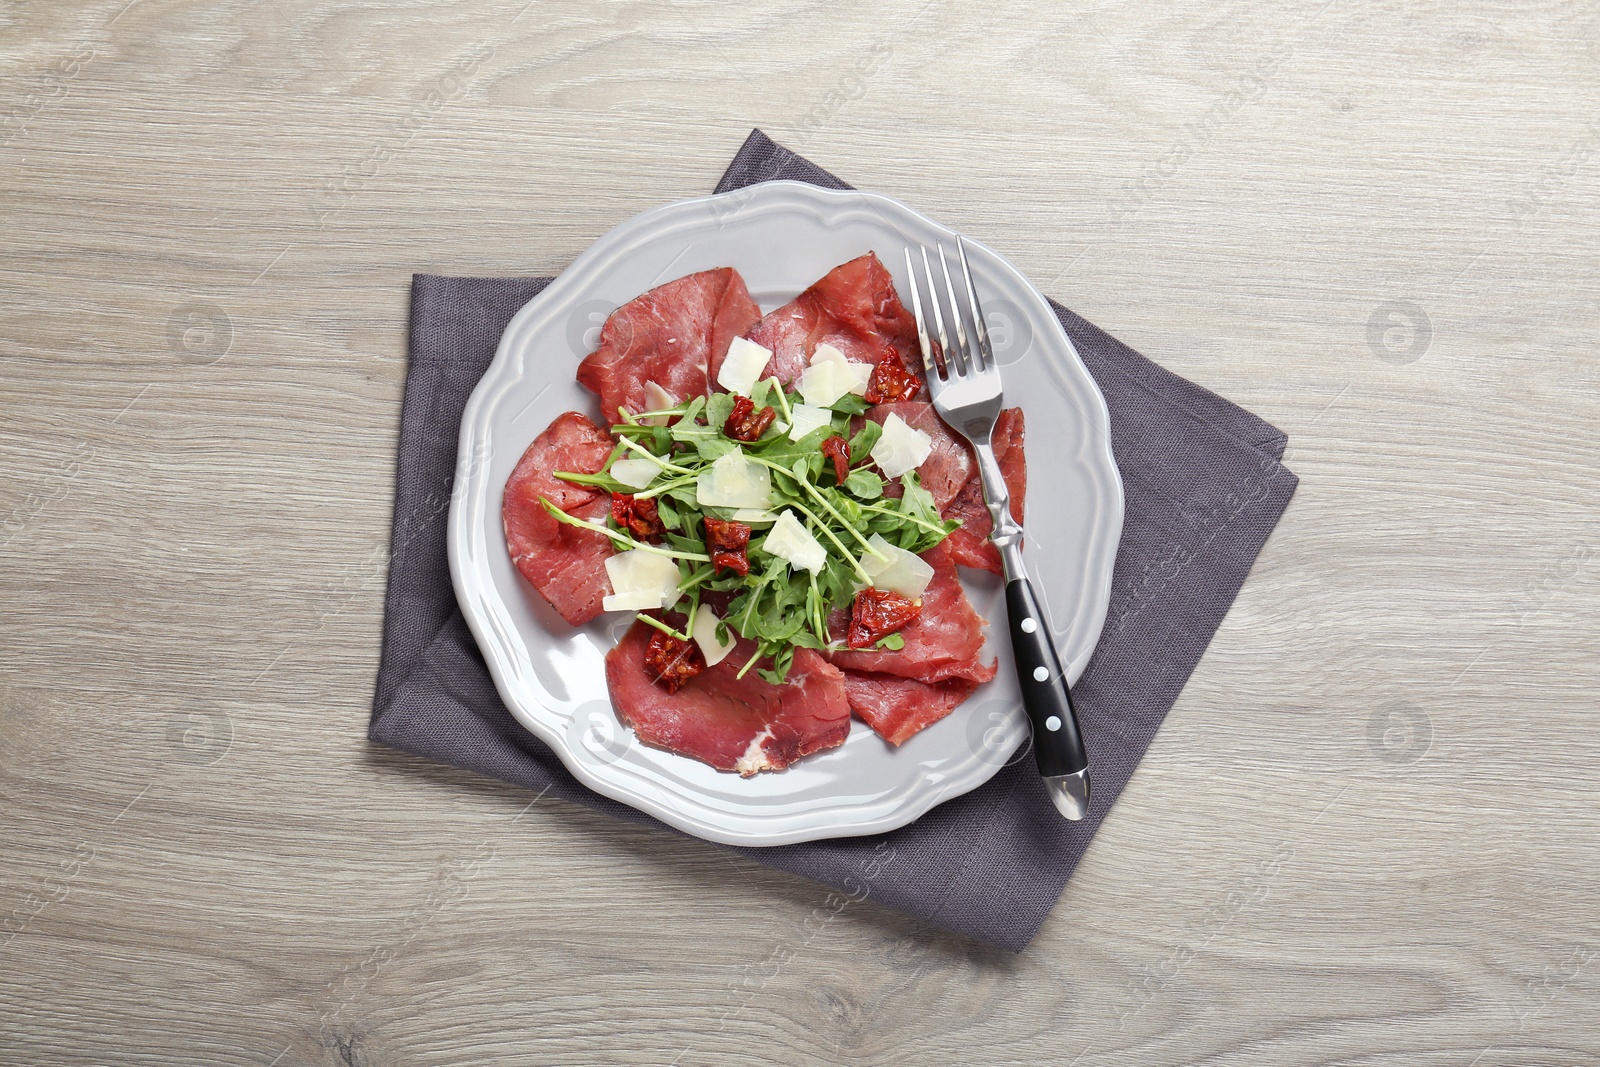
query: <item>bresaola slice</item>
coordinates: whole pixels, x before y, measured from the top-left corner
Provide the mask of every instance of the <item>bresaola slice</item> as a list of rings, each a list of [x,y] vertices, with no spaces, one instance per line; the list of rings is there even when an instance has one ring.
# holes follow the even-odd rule
[[[505,486],[502,509],[505,534],[510,556],[517,569],[570,625],[582,625],[599,615],[608,589],[604,560],[613,553],[609,539],[603,535],[559,522],[539,503],[542,496],[566,513],[603,524],[610,508],[610,495],[601,489],[577,485],[555,478],[552,471],[591,473],[601,470],[614,445],[610,437],[585,416],[569,411],[559,417],[529,445]]]
[[[985,504],[980,479],[975,469],[955,498],[942,510],[943,518],[960,520],[963,524],[945,540],[955,564],[1001,574],[999,553],[989,539],[992,528],[992,520]],[[1025,423],[1022,408],[1007,408],[1000,411],[992,437],[992,445],[1010,495],[1012,516],[1019,523],[1023,522],[1027,484],[1027,473],[1024,446]]]
[[[923,729],[945,717],[972,694],[978,684],[963,677],[932,683],[880,673],[845,670],[845,689],[852,710],[888,743],[898,746]]]
[[[818,344],[833,344],[851,362],[876,364],[890,348],[901,357],[907,368],[920,377],[915,320],[898,297],[891,275],[872,252],[834,268],[790,302],[761,318],[744,336],[774,352],[766,374],[777,376],[785,385],[792,384],[807,365]],[[726,350],[726,345],[711,358],[711,377],[714,381]]]
[[[942,543],[921,554],[934,568],[935,575],[921,597],[921,612],[918,618],[899,632],[905,644],[900,650],[840,650],[829,653],[832,664],[850,670],[887,674],[932,683],[959,678],[979,685],[992,679],[997,671],[997,660],[984,665],[981,659],[984,620],[979,616],[964,593],[948,551]],[[833,633],[843,633],[849,618],[842,612],[835,612],[828,622]]]
[[[773,686],[752,669],[741,679],[735,676],[754,651],[754,643],[740,638],[733,652],[714,666],[707,667],[671,695],[653,681],[643,659],[653,628],[637,621],[606,657],[606,673],[611,700],[620,718],[646,743],[749,777],[766,770],[780,771],[801,757],[842,744],[850,732],[851,720],[843,673],[810,649],[798,648],[785,685]]]
[[[708,393],[714,367],[719,365],[733,339],[749,330],[762,316],[738,272],[726,267],[695,273],[657,287],[619,307],[602,326],[598,348],[580,362],[576,380],[599,395],[603,418],[616,422],[620,406],[634,413],[650,410],[656,402],[647,386],[651,381],[679,402]]]
[[[923,595],[921,617],[900,632],[904,645],[900,651],[841,651],[831,654],[832,663],[844,668],[847,697],[853,711],[889,743],[897,746],[948,714],[997,673],[997,661],[982,663],[983,623],[961,587],[946,541],[921,555],[936,571]]]

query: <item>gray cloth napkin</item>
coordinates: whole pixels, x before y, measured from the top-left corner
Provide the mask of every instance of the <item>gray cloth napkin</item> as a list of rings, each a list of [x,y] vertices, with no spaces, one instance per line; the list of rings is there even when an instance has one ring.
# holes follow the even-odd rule
[[[1054,309],[1109,403],[1112,442],[1126,490],[1126,518],[1116,561],[1109,618],[1094,656],[1074,691],[1091,760],[1094,794],[1091,815],[1079,824],[1062,820],[1047,798],[1030,757],[1014,759],[988,783],[892,833],[763,849],[735,849],[750,858],[1012,951],[1022,951],[1051,910],[1109,808],[1126,784],[1234,598],[1295,490],[1297,478],[1280,463],[1287,439],[1281,431],[1216,395],[1172,374],[1058,304]],[[446,558],[446,518],[456,460],[459,421],[468,395],[486,370],[507,322],[549,279],[454,278],[419,275],[413,280],[410,360],[404,398],[385,627],[369,738],[384,744],[539,790],[636,822],[656,820],[579,785],[545,744],[519,726],[503,705],[453,595]],[[717,188],[721,192],[780,177],[845,189],[838,179],[757,132],[751,133]]]

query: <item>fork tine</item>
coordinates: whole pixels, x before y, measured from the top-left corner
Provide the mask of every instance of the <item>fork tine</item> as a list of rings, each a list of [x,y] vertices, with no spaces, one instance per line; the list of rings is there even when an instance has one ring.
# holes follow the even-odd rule
[[[918,339],[925,373],[930,380],[936,376],[931,351],[930,343],[920,297],[920,286],[917,279],[911,252],[908,245],[905,250],[906,263],[911,292],[913,311],[917,326]]]
[[[964,246],[964,240],[958,236],[958,251],[964,277],[969,309],[973,319],[975,339],[974,364],[979,369],[993,369],[996,365],[986,326],[984,315],[973,282]],[[981,363],[977,358],[981,352]]]
[[[964,376],[971,370],[975,370],[977,366],[972,360],[968,344],[961,303],[957,297],[942,242],[938,246],[940,261],[957,342],[954,347],[956,374]]]
[[[946,377],[950,372],[950,349],[939,298],[926,247],[921,245],[921,252],[941,357]]]

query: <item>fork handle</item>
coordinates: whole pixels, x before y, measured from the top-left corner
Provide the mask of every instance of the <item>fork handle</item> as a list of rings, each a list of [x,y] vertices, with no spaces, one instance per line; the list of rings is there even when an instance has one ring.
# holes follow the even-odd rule
[[[1007,581],[1006,596],[1011,638],[1024,707],[1032,727],[1036,760],[1041,775],[1047,778],[1076,774],[1085,770],[1088,762],[1069,688],[1042,611],[1027,577],[1017,577]]]
[[[1011,513],[1008,487],[987,434],[969,435],[977,457],[986,504],[992,521],[991,540],[999,553],[1006,582],[1007,609],[1015,663],[1025,711],[1031,723],[1037,767],[1049,786],[1052,780],[1077,775],[1083,779],[1076,786],[1083,790],[1082,805],[1068,803],[1064,809],[1052,790],[1052,798],[1069,818],[1080,818],[1087,805],[1087,757],[1070,692],[1060,661],[1026,571],[1021,552],[1023,529]]]

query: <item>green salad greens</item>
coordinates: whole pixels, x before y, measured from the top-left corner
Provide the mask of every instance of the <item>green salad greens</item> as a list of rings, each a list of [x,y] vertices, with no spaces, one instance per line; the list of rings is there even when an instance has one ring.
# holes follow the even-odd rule
[[[677,610],[686,616],[681,631],[654,615],[638,613],[639,620],[689,642],[705,592],[732,595],[715,635],[726,645],[729,629],[759,646],[739,672],[741,676],[766,658],[771,665],[758,673],[774,685],[785,681],[797,648],[838,648],[841,636],[830,631],[829,612],[849,608],[859,590],[873,583],[872,570],[891,563],[892,549],[919,554],[943,540],[960,524],[943,518],[913,469],[898,480],[904,491],[898,498],[885,497],[885,481],[870,458],[884,428],[869,419],[851,432],[852,418],[870,407],[859,395],[846,394],[826,410],[805,406],[799,394],[770,377],[750,389],[753,409],[774,408],[774,419],[755,442],[741,441],[724,432],[739,396],[728,392],[694,398],[674,408],[629,414],[609,429],[617,442],[603,468],[596,473],[554,472],[562,479],[653,503],[661,532],[643,540],[613,515],[604,525],[568,515],[545,500],[545,506],[558,521],[608,534],[617,552],[640,551],[666,557],[677,565]],[[749,528],[747,574],[714,563],[705,519],[741,522]],[[848,440],[848,474],[841,483],[822,445],[833,436]],[[878,648],[899,649],[902,637],[894,632],[877,643]],[[793,439],[796,418],[819,424]]]

